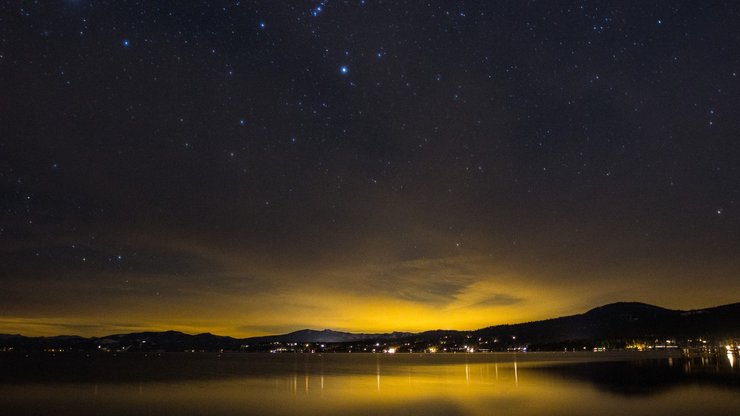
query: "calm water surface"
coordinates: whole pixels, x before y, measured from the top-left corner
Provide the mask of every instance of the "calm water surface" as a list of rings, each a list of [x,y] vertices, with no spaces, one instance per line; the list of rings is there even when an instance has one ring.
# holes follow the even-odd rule
[[[380,415],[740,415],[740,372],[734,358],[722,356],[703,359],[685,360],[641,353],[587,353],[547,354],[529,353],[525,354],[485,354],[387,355],[343,354],[305,355],[216,354],[109,355],[93,356],[61,354],[38,354],[34,355],[0,354],[0,413],[6,415]]]

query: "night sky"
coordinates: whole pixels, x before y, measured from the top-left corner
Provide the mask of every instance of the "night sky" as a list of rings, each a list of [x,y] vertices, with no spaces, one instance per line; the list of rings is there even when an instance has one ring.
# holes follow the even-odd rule
[[[247,336],[310,328],[355,331],[415,331],[440,328],[469,329],[576,313],[614,301],[639,301],[688,310],[740,300],[740,5],[733,1],[177,1],[13,0],[0,2],[0,333],[105,335],[110,333],[169,329]]]

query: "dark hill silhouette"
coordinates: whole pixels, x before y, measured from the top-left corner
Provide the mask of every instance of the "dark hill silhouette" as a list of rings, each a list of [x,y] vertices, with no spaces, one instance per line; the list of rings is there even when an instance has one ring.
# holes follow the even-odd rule
[[[417,342],[435,343],[442,340],[460,341],[471,340],[495,340],[498,347],[527,345],[546,350],[556,350],[569,343],[635,339],[664,339],[669,337],[683,339],[703,337],[719,339],[740,337],[740,303],[690,311],[672,310],[637,302],[619,302],[598,307],[581,314],[519,324],[492,326],[473,331],[436,330],[415,334],[400,332],[381,334],[359,334],[334,331],[326,329],[320,331],[307,329],[279,335],[240,339],[206,333],[191,335],[176,331],[131,333],[89,338],[74,336],[40,337],[25,337],[21,335],[0,335],[0,348],[11,347],[16,350],[35,350],[57,348],[86,351],[104,350],[129,351],[181,351],[192,350],[205,351],[238,350],[245,345],[257,345],[273,343],[349,343],[379,341]]]
[[[381,334],[369,334],[341,332],[325,329],[321,331],[308,329],[305,329],[286,334],[261,337],[256,337],[245,339],[251,343],[270,342],[278,341],[283,342],[323,342],[328,343],[351,342],[367,340],[384,340],[404,338],[413,335],[412,333],[397,332]]]
[[[620,302],[595,308],[583,314],[521,324],[495,326],[473,331],[474,336],[508,338],[517,337],[518,343],[540,344],[568,341],[640,338],[644,339],[674,337],[724,337],[737,336],[740,332],[740,303],[699,310],[689,311],[672,310],[637,302]]]

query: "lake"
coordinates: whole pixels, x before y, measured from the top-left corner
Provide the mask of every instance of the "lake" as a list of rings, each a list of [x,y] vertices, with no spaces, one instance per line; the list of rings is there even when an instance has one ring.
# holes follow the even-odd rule
[[[740,371],[735,357],[723,355],[686,360],[664,353],[607,352],[599,353],[353,354],[134,354],[30,354],[0,353],[0,413],[5,415],[528,415],[732,415],[740,410]]]

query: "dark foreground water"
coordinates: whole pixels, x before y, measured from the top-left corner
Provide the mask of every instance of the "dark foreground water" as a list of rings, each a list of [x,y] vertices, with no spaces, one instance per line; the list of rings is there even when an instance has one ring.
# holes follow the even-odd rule
[[[391,415],[740,415],[740,372],[733,356],[686,360],[645,353],[584,353],[550,354],[529,353],[525,354],[471,354],[401,355],[330,354],[318,355],[201,354],[98,355],[46,354],[30,355],[0,354],[0,415]]]

